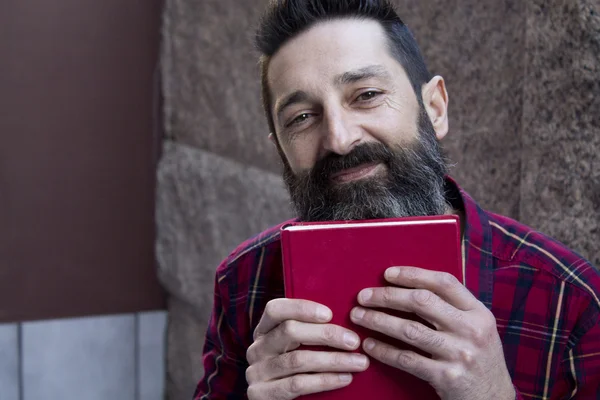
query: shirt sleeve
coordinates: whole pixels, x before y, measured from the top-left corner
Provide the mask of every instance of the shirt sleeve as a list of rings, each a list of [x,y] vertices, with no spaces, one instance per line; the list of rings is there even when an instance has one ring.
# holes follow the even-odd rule
[[[600,314],[595,303],[589,307],[582,323],[575,330],[569,341],[575,344],[567,349],[560,362],[558,373],[554,382],[550,399],[554,400],[563,399],[587,400],[600,398]]]
[[[193,400],[247,399],[247,384],[245,376],[245,372],[248,366],[245,356],[245,349],[240,346],[235,337],[235,327],[232,327],[226,313],[228,308],[227,297],[222,293],[218,273],[215,282],[213,307],[207,330],[203,352],[203,359],[204,375],[197,386]]]
[[[596,320],[593,325],[581,338],[573,348],[569,351],[567,357],[561,362],[561,367],[565,372],[564,376],[568,377],[571,391],[566,398],[575,399],[593,399],[600,398],[600,322],[597,315]]]

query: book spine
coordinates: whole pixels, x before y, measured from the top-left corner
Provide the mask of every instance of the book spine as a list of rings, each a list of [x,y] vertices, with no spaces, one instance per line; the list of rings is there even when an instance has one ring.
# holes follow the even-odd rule
[[[283,229],[281,233],[282,257],[283,270],[284,286],[284,296],[287,298],[294,298],[293,290],[292,267],[292,261],[290,241],[290,237],[291,233]]]

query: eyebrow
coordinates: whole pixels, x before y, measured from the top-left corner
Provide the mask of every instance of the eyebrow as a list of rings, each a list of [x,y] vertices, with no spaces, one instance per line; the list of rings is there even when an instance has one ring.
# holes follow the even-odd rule
[[[387,70],[381,65],[372,65],[350,71],[344,73],[335,77],[333,82],[338,86],[342,86],[358,82],[366,79],[375,78],[380,78],[386,80],[391,80],[391,76]],[[305,91],[295,91],[283,98],[276,108],[277,119],[279,120],[284,110],[290,106],[308,100],[309,96]]]
[[[286,108],[294,104],[306,101],[310,97],[307,93],[303,91],[295,91],[284,98],[277,107],[276,114],[279,121],[281,115]]]
[[[338,85],[344,85],[359,82],[359,81],[371,78],[381,78],[387,80],[391,80],[391,76],[388,72],[383,66],[379,65],[371,65],[355,70],[346,72],[342,74],[337,76],[334,81]]]

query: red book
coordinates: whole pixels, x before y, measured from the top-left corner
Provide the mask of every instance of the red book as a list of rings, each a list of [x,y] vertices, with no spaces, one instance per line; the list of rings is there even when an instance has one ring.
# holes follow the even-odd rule
[[[357,295],[363,288],[390,286],[384,279],[384,271],[391,266],[412,266],[450,273],[464,283],[464,276],[460,244],[460,220],[454,216],[432,216],[381,220],[314,223],[294,223],[283,226],[281,233],[286,297],[312,300],[329,307],[333,313],[332,323],[351,329],[363,339],[373,337],[398,347],[410,348],[404,343],[361,327],[350,321],[350,310],[358,305]],[[413,399],[422,400],[439,399],[433,388],[426,382],[409,374],[372,359],[367,371],[354,374],[352,383],[344,388],[305,397],[312,399],[343,400],[361,399],[394,400]],[[381,310],[404,318],[419,319],[415,314]],[[306,345],[305,349],[324,350]]]

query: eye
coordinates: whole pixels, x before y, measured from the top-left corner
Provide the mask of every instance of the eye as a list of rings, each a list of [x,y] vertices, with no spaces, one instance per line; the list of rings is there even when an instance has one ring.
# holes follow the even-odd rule
[[[368,101],[373,99],[380,95],[381,93],[376,91],[370,90],[359,95],[356,100],[361,101]]]
[[[308,118],[312,115],[308,113],[304,113],[299,115],[288,123],[287,125],[286,123],[286,127],[290,127],[291,126],[300,124],[308,119]]]

